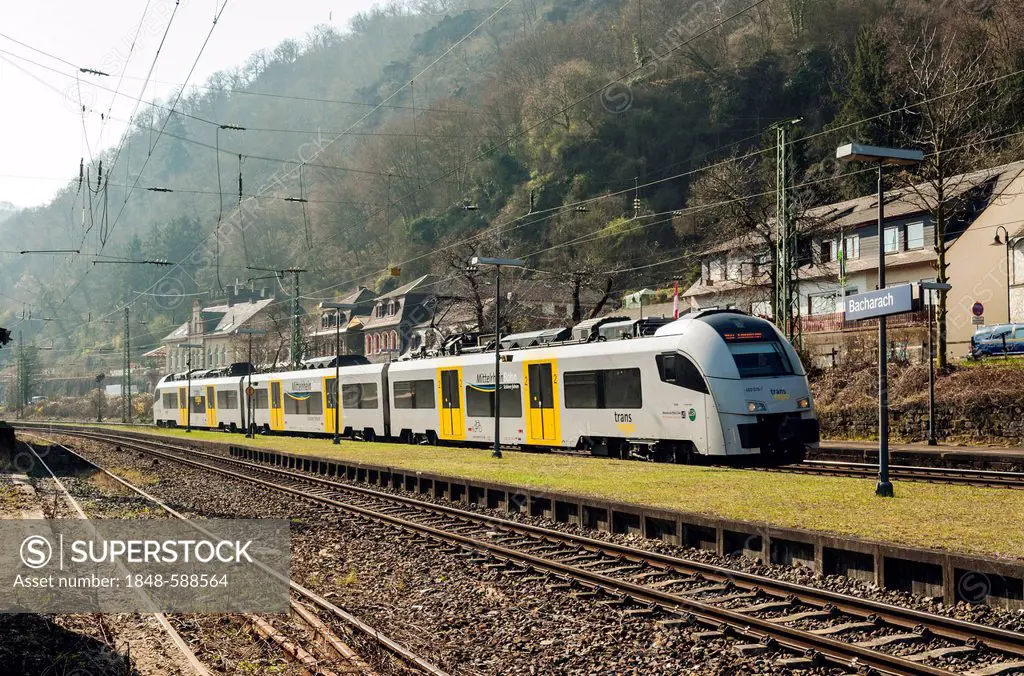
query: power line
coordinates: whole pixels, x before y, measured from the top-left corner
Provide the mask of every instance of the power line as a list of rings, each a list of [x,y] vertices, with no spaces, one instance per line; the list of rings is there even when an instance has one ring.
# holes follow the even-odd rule
[[[438,63],[445,58],[460,45],[467,40],[485,25],[513,2],[513,0],[506,0],[506,2],[472,29],[424,68],[420,72],[415,78],[421,77]],[[407,82],[400,87],[383,101],[378,104],[370,111],[351,125],[341,134],[337,136],[322,147],[317,154],[321,153],[336,142],[346,134],[372,115],[375,112],[381,108],[400,93],[407,85]],[[209,238],[209,234],[197,247],[197,249],[205,244]],[[141,170],[135,182],[136,186],[141,176],[142,172]],[[124,210],[124,204],[118,214],[118,219]],[[178,92],[178,101],[180,98],[183,90]],[[312,166],[310,162],[305,162],[305,164]],[[225,6],[228,0],[224,0]],[[186,78],[186,84],[187,82],[189,78]],[[163,127],[160,132],[163,133]],[[115,226],[117,221],[115,217]],[[194,70],[195,64],[192,65]],[[210,38],[208,34],[207,40]],[[143,170],[146,168],[144,164]],[[206,43],[204,41],[204,48]],[[216,19],[214,25],[216,25]]]
[[[194,73],[199,61],[209,42],[220,18],[225,10],[229,0],[224,0],[214,18],[213,22],[185,79],[186,85]],[[137,186],[153,154],[148,154],[132,186],[128,191],[116,217],[110,227],[111,232],[115,228],[127,205],[127,200]],[[158,142],[181,100],[184,89],[178,91],[174,102],[171,106],[172,110],[166,117],[154,143]],[[173,12],[167,29],[174,17]],[[176,12],[178,5],[177,1],[174,8]],[[130,130],[126,130],[125,136],[127,136]],[[115,155],[115,164],[117,158]]]
[[[617,79],[614,81],[612,82],[617,82],[627,77],[631,74],[627,74],[627,75]],[[684,45],[679,45],[669,52],[666,53],[670,53],[676,49],[680,48]],[[734,162],[739,160],[743,158],[735,158],[731,160],[728,161],[730,162]],[[752,157],[755,155],[761,154],[759,153],[755,153],[743,157]],[[595,200],[598,199],[604,199],[610,196],[602,196],[598,198],[595,198]],[[832,129],[834,130],[829,130],[826,132],[820,132],[823,133],[829,133],[832,131],[836,131],[836,129]],[[653,181],[650,183],[647,184],[652,184],[658,182],[664,182],[662,181]],[[755,4],[748,8],[749,9],[761,3],[755,3]],[[679,176],[677,175],[676,177],[672,177],[668,179],[664,179],[666,180],[670,180]],[[562,207],[558,209],[559,211],[565,208],[566,207]],[[631,73],[635,73],[635,72],[640,69],[636,69]],[[493,151],[498,149],[493,149],[488,152],[495,152]],[[595,92],[591,94],[587,97],[593,96]],[[543,124],[544,122],[543,120],[542,122],[538,124]],[[517,136],[515,137],[513,137],[513,139],[519,137]],[[1011,77],[1009,76],[1001,76],[1004,77]],[[476,159],[472,160],[469,162],[475,161],[475,160]],[[594,200],[589,200],[586,202],[592,201]],[[907,107],[907,109],[911,108],[912,107]],[[405,198],[400,198],[399,200],[400,202],[400,199],[404,199]],[[815,134],[815,136],[817,135],[821,135],[819,134]],[[692,172],[686,172],[689,173],[694,173]],[[707,168],[702,168],[705,169],[709,169]],[[664,54],[662,57],[664,58]],[[922,103],[918,103],[919,105]],[[728,17],[731,18],[733,17]],[[728,20],[730,19],[725,19]],[[735,16],[734,14],[733,16]],[[697,37],[699,37],[698,35]],[[598,91],[600,91],[599,89]],[[879,117],[881,117],[880,115]],[[357,122],[356,124],[358,124]],[[811,137],[813,137],[812,135]],[[809,136],[808,138],[810,138]],[[337,140],[336,138],[335,140]],[[432,182],[434,182],[433,180]],[[408,197],[407,195],[406,197]],[[331,288],[333,288],[332,286]],[[603,88],[602,89],[603,91]]]
[[[118,95],[130,62],[133,55],[138,38],[145,23],[145,19],[152,0],[147,0],[145,5],[130,46],[129,51],[123,62],[110,104],[107,110],[106,116],[101,122],[99,137],[102,143],[102,136],[105,126],[109,120],[114,104]],[[142,86],[144,92],[146,84]],[[130,156],[130,146],[129,148],[129,158]]]

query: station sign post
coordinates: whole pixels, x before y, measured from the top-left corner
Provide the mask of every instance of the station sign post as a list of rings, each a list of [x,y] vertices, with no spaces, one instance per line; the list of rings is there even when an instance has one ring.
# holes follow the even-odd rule
[[[886,497],[892,497],[893,492],[889,474],[888,419],[889,415],[888,406],[887,347],[884,328],[886,316],[911,312],[913,308],[913,294],[912,285],[906,284],[897,286],[883,287],[878,290],[844,297],[845,319],[856,321],[877,318],[880,326],[879,340],[879,476],[876,494]]]
[[[934,301],[931,292],[938,291],[949,292],[952,288],[950,284],[946,283],[920,282],[919,287],[919,295],[923,304],[926,290],[930,301],[926,308],[928,312],[928,344],[929,366],[929,409],[928,446],[938,445],[935,433],[935,387],[934,364],[935,359],[933,333]],[[975,303],[974,310],[975,315],[979,316],[984,310],[980,303]]]

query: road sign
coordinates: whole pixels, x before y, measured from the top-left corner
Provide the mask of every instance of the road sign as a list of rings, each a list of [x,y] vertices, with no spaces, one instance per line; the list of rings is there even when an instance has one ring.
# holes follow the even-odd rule
[[[981,317],[984,313],[984,308],[983,304],[979,301],[974,303],[972,307],[972,313],[977,317]]]
[[[983,316],[974,316],[976,317],[972,317],[972,324],[976,326],[983,326],[985,322]]]
[[[255,393],[255,388],[251,386],[248,386],[245,391],[247,395],[247,396],[252,397]]]
[[[904,284],[870,292],[848,296],[844,300],[845,319],[850,320],[861,320],[909,312],[913,310],[913,298],[912,285]]]

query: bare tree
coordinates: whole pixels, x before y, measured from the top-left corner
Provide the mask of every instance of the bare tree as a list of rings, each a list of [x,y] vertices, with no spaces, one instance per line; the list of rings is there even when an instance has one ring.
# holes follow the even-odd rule
[[[690,215],[695,226],[707,234],[705,241],[709,251],[717,248],[725,259],[725,270],[728,281],[748,290],[751,302],[768,302],[773,317],[779,300],[777,296],[777,262],[776,189],[773,161],[754,156],[718,164],[703,173],[693,185],[690,201]],[[820,201],[820,194],[805,188],[791,197],[790,217],[801,241],[807,242],[830,225],[828,221],[816,215],[814,208]],[[799,246],[797,254],[799,264],[822,267],[815,276],[819,280],[839,282],[838,269],[833,272],[827,268],[833,261],[799,255],[807,247]]]
[[[291,304],[279,302],[271,304],[251,322],[249,328],[253,328],[266,332],[252,336],[252,364],[274,368],[287,361],[291,334]],[[235,335],[232,340],[232,346],[235,354],[249,358],[250,335]]]
[[[912,124],[900,131],[904,141],[925,150],[926,160],[900,179],[907,189],[907,199],[930,215],[935,227],[933,246],[937,257],[936,272],[937,282],[944,283],[948,281],[946,253],[952,243],[947,236],[969,205],[964,198],[964,191],[980,147],[992,132],[989,112],[997,106],[992,100],[993,89],[983,84],[989,80],[988,62],[983,48],[970,53],[963,49],[955,33],[943,35],[933,28],[925,28],[913,42],[904,46],[905,69],[902,74],[903,87],[910,97]],[[947,293],[939,291],[937,313],[938,335],[938,367],[945,367],[947,360]]]

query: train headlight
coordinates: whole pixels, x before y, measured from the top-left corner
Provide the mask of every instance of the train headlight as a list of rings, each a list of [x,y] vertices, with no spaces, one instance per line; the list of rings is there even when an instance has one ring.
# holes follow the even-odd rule
[[[798,407],[802,409],[808,409],[810,405],[809,397],[805,397],[798,400]]]
[[[767,412],[767,408],[763,402],[757,401],[747,401],[748,412],[751,412],[749,413]]]

